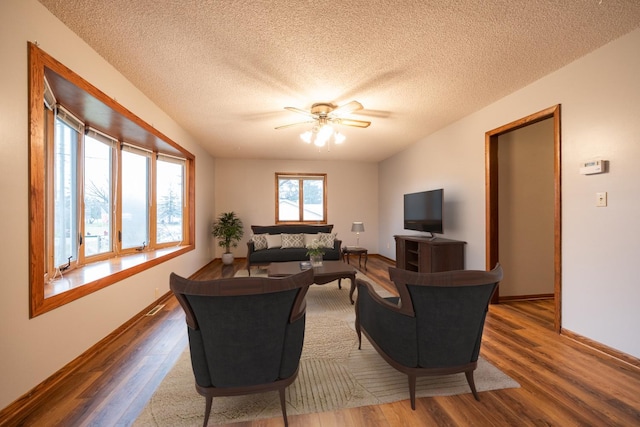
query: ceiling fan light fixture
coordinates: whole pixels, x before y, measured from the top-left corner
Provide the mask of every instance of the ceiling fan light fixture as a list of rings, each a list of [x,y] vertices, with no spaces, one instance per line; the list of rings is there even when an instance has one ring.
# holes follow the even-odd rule
[[[332,126],[328,124],[324,124],[321,128],[318,133],[318,137],[319,137],[325,140],[328,140],[334,132],[334,130]]]
[[[329,124],[322,124],[318,126],[314,126],[312,130],[309,130],[300,134],[300,138],[307,143],[312,143],[318,147],[322,147],[328,144],[332,139],[334,144],[341,144],[347,138],[342,133],[335,131],[333,127]]]
[[[276,127],[276,129],[280,129],[305,123],[313,123],[313,128],[300,134],[300,138],[307,144],[313,144],[318,147],[329,146],[331,143],[337,145],[343,143],[346,139],[345,135],[335,130],[333,125],[340,125],[364,128],[368,127],[371,123],[367,121],[352,119],[347,119],[342,116],[352,113],[363,108],[362,104],[356,101],[352,101],[341,106],[337,106],[332,103],[317,103],[313,104],[310,111],[303,110],[295,107],[285,107],[286,110],[301,114],[313,120]]]
[[[301,134],[300,133],[300,137],[305,143],[309,144],[312,142],[313,132],[310,130],[309,130],[305,132]]]

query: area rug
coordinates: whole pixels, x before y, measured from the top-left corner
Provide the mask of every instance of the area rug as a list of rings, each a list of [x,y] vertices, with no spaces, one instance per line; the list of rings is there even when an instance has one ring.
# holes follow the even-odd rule
[[[409,398],[407,377],[389,366],[376,352],[364,336],[362,342],[362,349],[358,350],[357,336],[354,327],[354,309],[348,298],[350,283],[348,279],[342,282],[342,290],[338,289],[337,282],[310,287],[307,297],[307,313],[304,345],[298,378],[286,389],[287,415],[328,411],[405,400]],[[193,426],[202,425],[204,416],[205,400],[196,392],[188,347],[154,394],[134,425],[139,426]],[[214,398],[209,424],[213,425],[282,416],[277,391],[246,396]],[[416,397],[437,396],[471,393],[463,373],[439,377],[422,377],[417,380]],[[477,392],[507,388],[516,388],[520,385],[481,357],[474,375]],[[359,272],[357,277],[373,284],[381,295],[385,296],[389,293]]]

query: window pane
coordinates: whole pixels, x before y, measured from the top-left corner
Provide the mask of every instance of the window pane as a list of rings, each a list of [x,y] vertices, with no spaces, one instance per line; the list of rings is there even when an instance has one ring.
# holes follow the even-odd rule
[[[157,230],[156,243],[179,242],[183,240],[183,198],[184,166],[178,163],[159,160],[157,162],[157,192],[156,196],[157,204]]]
[[[112,155],[110,146],[87,135],[85,139],[84,164],[84,225],[85,229],[84,248],[84,255],[89,256],[112,251],[111,236],[111,220],[112,216],[111,187]]]
[[[303,184],[303,193],[304,197],[303,204],[304,207],[303,212],[303,221],[321,221],[323,218],[324,209],[323,202],[323,180],[319,179],[304,179]]]
[[[148,157],[123,150],[122,156],[122,249],[142,247],[148,244],[149,214],[148,189],[149,161]]]
[[[53,191],[54,213],[54,235],[53,250],[54,266],[67,265],[69,258],[77,260],[78,238],[78,201],[77,174],[78,132],[57,118],[55,127],[54,144],[54,180]]]
[[[299,197],[300,191],[298,179],[278,179],[278,193],[279,197],[278,204],[279,208],[278,213],[278,221],[296,221],[300,220],[299,213]]]

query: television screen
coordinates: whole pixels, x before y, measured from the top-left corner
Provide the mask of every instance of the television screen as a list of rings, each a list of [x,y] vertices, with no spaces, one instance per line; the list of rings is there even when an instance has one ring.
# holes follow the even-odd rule
[[[427,191],[407,194],[404,195],[404,229],[411,230],[443,234],[443,189]]]

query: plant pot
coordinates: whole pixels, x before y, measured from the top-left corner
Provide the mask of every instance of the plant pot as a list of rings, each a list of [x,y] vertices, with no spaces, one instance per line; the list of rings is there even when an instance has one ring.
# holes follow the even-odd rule
[[[233,254],[229,252],[230,253],[223,253],[221,257],[223,264],[228,265],[232,264],[234,260],[234,256]]]
[[[314,267],[319,267],[323,265],[323,255],[321,254],[319,255],[311,255],[310,258],[311,265]]]

